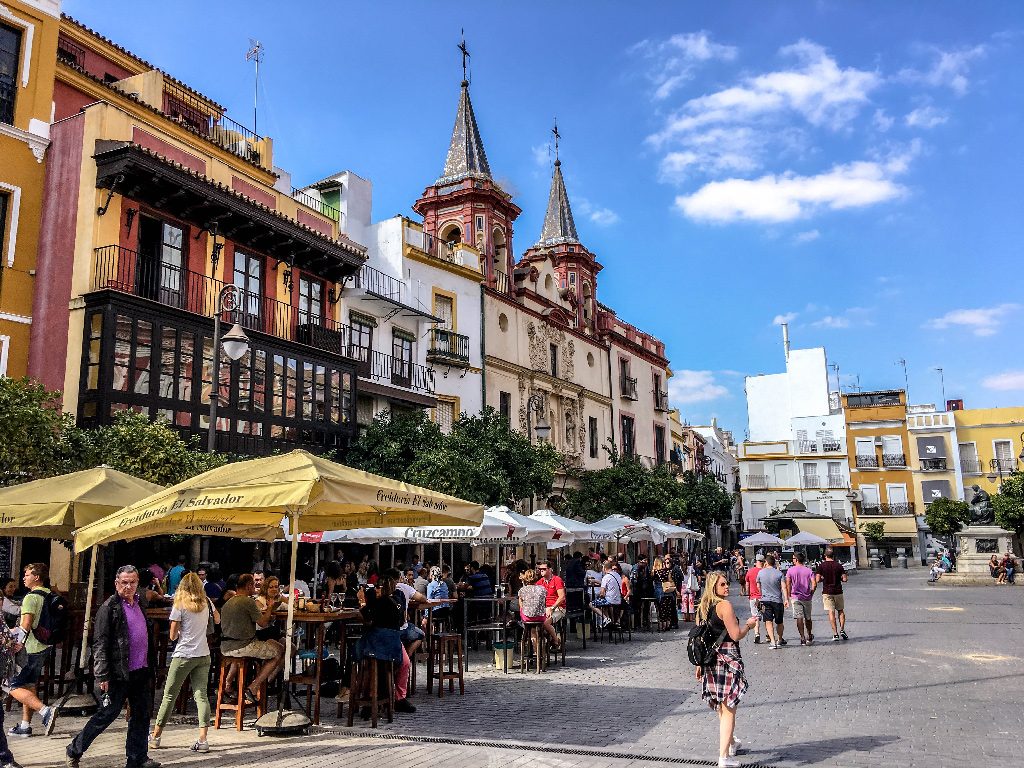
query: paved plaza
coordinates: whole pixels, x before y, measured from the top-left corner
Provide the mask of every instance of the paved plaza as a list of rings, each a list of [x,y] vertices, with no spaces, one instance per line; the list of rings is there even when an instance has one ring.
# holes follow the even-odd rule
[[[816,644],[801,649],[793,624],[787,625],[788,646],[775,651],[746,639],[743,649],[751,688],[739,711],[737,734],[749,748],[740,756],[744,764],[771,766],[951,766],[964,764],[1021,765],[1024,761],[1024,653],[1021,649],[1021,609],[1024,587],[928,587],[921,570],[864,572],[851,577],[847,595],[850,641],[833,644],[818,597],[815,604]],[[502,673],[483,668],[490,654],[474,653],[465,697],[427,698],[421,686],[414,701],[420,709],[369,735],[369,728],[348,729],[334,719],[330,704],[321,730],[306,738],[257,738],[255,732],[211,731],[212,753],[199,757],[185,750],[195,730],[171,725],[164,738],[165,747],[152,755],[166,765],[388,766],[565,766],[610,767],[713,764],[717,754],[717,717],[704,706],[685,655],[683,632],[660,635],[637,634],[623,645],[589,644],[585,654],[572,642],[567,665],[539,676]],[[64,745],[81,720],[62,719],[54,737],[13,741],[14,754],[26,768],[61,765]],[[123,765],[123,731],[103,736],[82,762],[83,768]]]

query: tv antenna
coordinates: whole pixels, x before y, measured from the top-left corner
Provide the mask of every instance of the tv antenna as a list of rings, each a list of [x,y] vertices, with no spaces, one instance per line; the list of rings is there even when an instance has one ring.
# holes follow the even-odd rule
[[[264,47],[260,41],[250,38],[249,41],[249,48],[246,54],[246,62],[251,60],[255,62],[255,78],[254,101],[253,132],[257,134],[257,114],[258,102],[259,80],[259,66],[263,57]]]

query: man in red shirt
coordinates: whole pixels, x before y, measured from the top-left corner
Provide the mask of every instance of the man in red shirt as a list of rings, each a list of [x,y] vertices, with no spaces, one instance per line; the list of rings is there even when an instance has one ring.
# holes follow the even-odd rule
[[[760,620],[761,614],[759,605],[761,598],[760,586],[758,583],[757,576],[764,566],[765,559],[763,554],[757,553],[755,560],[755,565],[747,570],[745,577],[749,601],[749,607],[751,616],[758,619],[758,623],[755,628],[755,644],[760,643]]]
[[[544,587],[547,591],[546,602],[546,615],[550,618],[552,625],[557,626],[565,618],[566,592],[563,580],[558,576],[550,562],[541,561],[537,565],[537,569],[540,575],[537,584]]]

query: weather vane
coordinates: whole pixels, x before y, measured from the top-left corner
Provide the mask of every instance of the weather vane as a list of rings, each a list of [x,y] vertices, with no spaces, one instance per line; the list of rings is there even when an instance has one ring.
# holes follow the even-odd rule
[[[561,136],[558,129],[557,122],[557,116],[554,120],[554,125],[552,131],[554,142],[555,164],[560,166],[559,151],[559,143]]]

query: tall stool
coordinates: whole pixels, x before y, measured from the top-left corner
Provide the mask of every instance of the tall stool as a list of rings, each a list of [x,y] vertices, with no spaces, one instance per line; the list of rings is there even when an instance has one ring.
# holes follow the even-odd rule
[[[428,678],[427,689],[429,694],[432,690],[432,678],[436,677],[438,684],[438,698],[444,697],[444,681],[448,681],[450,695],[454,693],[454,681],[458,681],[460,695],[464,695],[464,682],[463,671],[464,665],[462,635],[458,633],[442,632],[432,635],[432,645],[428,662]],[[433,657],[437,663],[436,673],[430,661]]]
[[[548,662],[548,649],[544,629],[544,624],[540,622],[523,623],[524,629],[521,641],[520,654],[520,669],[521,673],[529,671],[530,663],[529,659],[532,646],[536,652],[536,673],[546,670]]]
[[[394,706],[394,663],[382,660],[383,670],[379,668],[377,659],[373,656],[365,655],[361,661],[353,660],[350,665],[351,671],[349,698],[349,708],[347,720],[347,727],[353,727],[355,712],[358,706],[360,683],[361,679],[369,678],[371,717],[371,727],[376,728],[378,724],[380,704],[384,704],[388,724],[393,722]],[[380,671],[384,671],[384,679],[383,683],[386,689],[386,697],[382,702],[379,697],[379,689],[381,684]]]
[[[220,728],[222,711],[235,711],[235,726],[237,731],[243,730],[243,721],[246,708],[255,705],[247,704],[244,696],[247,686],[246,681],[250,664],[259,661],[248,657],[236,657],[222,656],[220,667],[214,725],[215,730]],[[236,703],[232,704],[224,700],[225,687],[228,671],[233,667],[237,667],[237,680]],[[255,706],[257,717],[262,716],[266,710],[266,682],[261,685]]]

